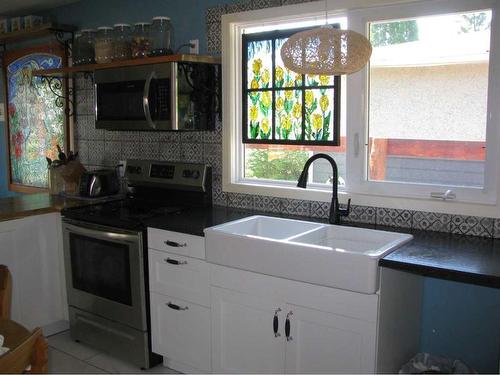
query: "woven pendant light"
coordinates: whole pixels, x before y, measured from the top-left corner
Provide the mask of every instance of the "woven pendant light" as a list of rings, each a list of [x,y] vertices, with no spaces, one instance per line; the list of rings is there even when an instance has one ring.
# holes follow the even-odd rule
[[[284,66],[296,73],[303,74],[338,75],[355,73],[364,67],[370,58],[372,50],[372,46],[366,37],[361,34],[351,30],[343,30],[334,28],[331,26],[327,25],[321,27],[300,32],[292,35],[283,45],[281,49],[281,56]]]

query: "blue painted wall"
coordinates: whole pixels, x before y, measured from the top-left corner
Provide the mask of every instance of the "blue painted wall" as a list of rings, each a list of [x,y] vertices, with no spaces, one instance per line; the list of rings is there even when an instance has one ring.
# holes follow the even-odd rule
[[[500,290],[496,289],[431,278],[425,278],[423,308],[421,350],[452,358],[458,358],[479,372],[497,373],[499,369],[500,351]]]
[[[455,358],[460,358],[480,372],[497,372],[500,347],[500,290],[429,278],[426,277],[424,291],[421,350]],[[206,52],[205,27],[205,8],[222,3],[235,2],[228,0],[206,0],[202,1],[192,0],[82,0],[81,2],[54,9],[45,14],[55,18],[58,22],[76,25],[80,28],[90,28],[122,22],[131,23],[150,20],[153,16],[160,15],[170,16],[175,30],[175,46],[185,43],[192,39],[200,39],[200,53]],[[0,152],[0,196],[5,189],[5,152]],[[3,134],[0,138],[2,150],[4,146]]]
[[[45,14],[56,18],[57,22],[75,25],[80,28],[95,28],[99,26],[111,26],[116,23],[132,23],[144,21],[149,22],[153,16],[170,16],[174,29],[175,47],[188,42],[192,39],[200,39],[200,53],[206,52],[206,25],[205,16],[207,8],[218,4],[234,2],[236,0],[204,0],[200,1],[194,0],[107,0],[82,0],[81,2],[57,8]]]

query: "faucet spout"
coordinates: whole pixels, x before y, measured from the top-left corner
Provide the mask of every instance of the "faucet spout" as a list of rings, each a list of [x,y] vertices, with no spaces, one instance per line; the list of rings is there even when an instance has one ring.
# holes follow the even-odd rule
[[[320,153],[312,156],[307,160],[305,164],[302,172],[298,180],[297,187],[303,188],[305,189],[307,187],[308,171],[311,164],[316,160],[321,158],[327,160],[330,164],[332,168],[333,175],[332,198],[330,209],[329,220],[330,224],[340,224],[340,217],[349,215],[350,209],[350,199],[348,200],[348,204],[347,209],[340,209],[339,205],[338,194],[338,168],[336,163],[334,159],[330,156],[326,154]]]

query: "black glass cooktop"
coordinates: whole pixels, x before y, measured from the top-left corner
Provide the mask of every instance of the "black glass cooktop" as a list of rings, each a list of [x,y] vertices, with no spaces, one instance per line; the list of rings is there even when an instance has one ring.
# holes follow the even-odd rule
[[[180,213],[187,207],[176,205],[167,204],[163,202],[128,198],[123,200],[110,202],[63,210],[63,216],[76,220],[126,229],[145,229],[144,221],[148,219]]]

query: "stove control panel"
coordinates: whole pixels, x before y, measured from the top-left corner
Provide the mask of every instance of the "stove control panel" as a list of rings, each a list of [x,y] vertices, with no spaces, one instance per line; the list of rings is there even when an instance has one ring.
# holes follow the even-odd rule
[[[125,177],[130,185],[154,185],[169,188],[178,188],[201,191],[205,191],[205,185],[208,173],[210,169],[206,164],[144,160],[126,160]]]
[[[155,178],[169,179],[173,179],[174,178],[175,170],[175,166],[173,165],[151,164],[150,175],[150,177]]]

